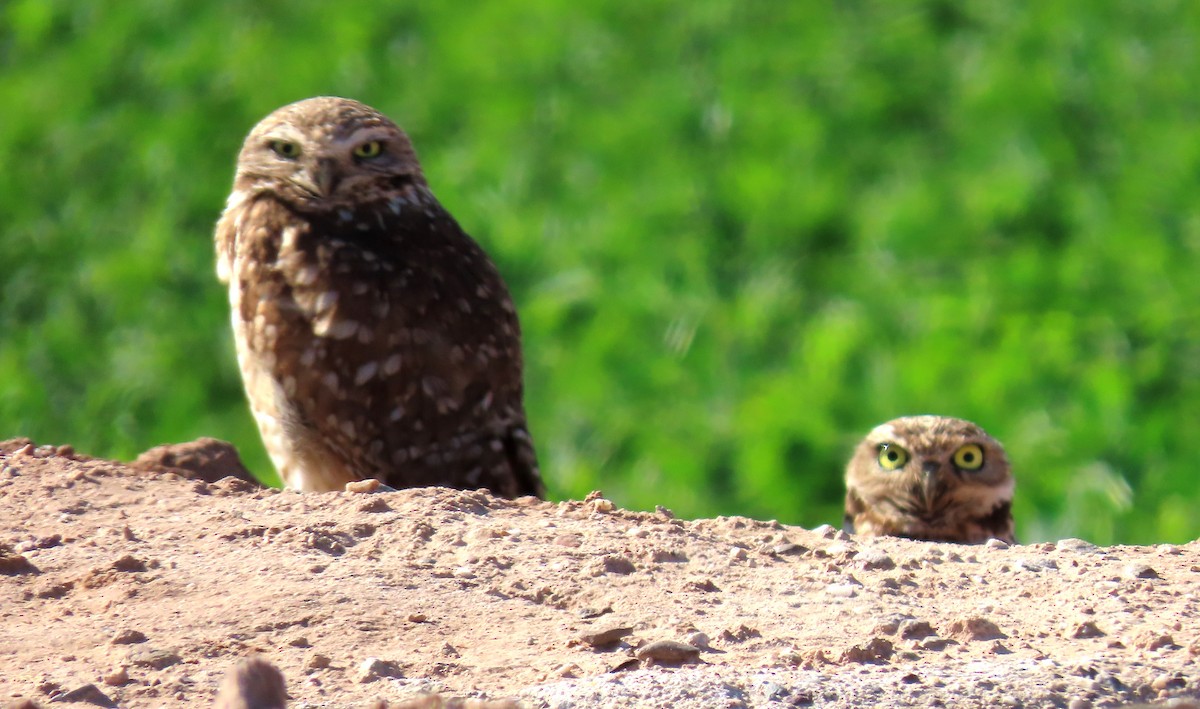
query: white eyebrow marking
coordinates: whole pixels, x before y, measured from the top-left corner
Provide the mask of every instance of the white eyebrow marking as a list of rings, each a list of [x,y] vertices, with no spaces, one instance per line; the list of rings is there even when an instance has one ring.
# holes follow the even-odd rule
[[[382,142],[393,142],[388,139],[394,139],[398,136],[395,131],[386,127],[376,127],[360,128],[348,136],[343,138],[335,138],[332,143],[338,146],[356,146],[362,143],[374,140]]]

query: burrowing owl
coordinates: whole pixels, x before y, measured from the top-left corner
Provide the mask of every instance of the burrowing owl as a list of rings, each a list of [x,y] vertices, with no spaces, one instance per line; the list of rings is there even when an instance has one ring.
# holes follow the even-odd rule
[[[867,535],[889,535],[923,540],[980,543],[995,538],[1014,543],[1011,503],[1015,483],[1002,446],[978,426],[966,420],[937,416],[915,416],[896,419],[874,428],[857,447],[846,469],[845,528],[849,531]]]
[[[509,292],[492,262],[431,194],[407,134],[385,116],[360,102],[321,96],[279,108],[253,128],[240,151],[233,189],[215,232],[218,277],[228,285],[239,364],[251,407],[269,454],[287,487],[306,491],[341,490],[348,481],[376,478],[393,487],[439,485],[462,488],[486,487],[505,497],[543,494],[523,407],[522,359],[518,321]]]

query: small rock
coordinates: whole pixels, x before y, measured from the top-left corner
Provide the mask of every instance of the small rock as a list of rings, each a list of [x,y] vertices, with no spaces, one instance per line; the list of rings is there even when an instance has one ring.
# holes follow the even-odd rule
[[[915,620],[906,620],[899,624],[899,634],[901,638],[908,639],[918,639],[937,635],[932,627],[927,621]]]
[[[627,575],[633,573],[636,569],[633,563],[628,559],[624,557],[615,555],[606,555],[602,561],[602,568],[605,573],[611,573],[621,575]]]
[[[895,568],[895,562],[888,555],[881,551],[874,549],[864,549],[857,552],[852,559],[864,569],[869,570],[890,570]]]
[[[369,657],[360,665],[357,677],[357,683],[365,683],[372,682],[384,677],[403,677],[401,669],[395,662],[382,660],[378,658]]]
[[[143,648],[131,651],[129,658],[130,663],[136,666],[147,667],[160,670],[178,663],[182,661],[181,656],[173,651],[151,648]]]
[[[73,586],[73,582],[67,581],[68,582],[54,583],[42,587],[36,590],[35,594],[38,598],[51,599],[61,598],[67,595]]]
[[[637,649],[635,654],[638,660],[666,663],[680,663],[698,660],[700,650],[693,646],[682,642],[667,640],[659,640],[647,644]]]
[[[147,636],[140,631],[132,629],[126,629],[118,632],[109,642],[113,645],[134,644],[141,643],[147,641]]]
[[[305,668],[311,670],[323,669],[331,666],[332,660],[327,656],[323,654],[314,652],[307,657],[304,666]]]
[[[847,557],[856,553],[856,548],[851,544],[839,541],[829,545],[823,550],[826,555],[831,556],[843,556]]]
[[[119,666],[106,674],[102,677],[102,681],[109,686],[122,686],[130,681],[127,669],[123,666]]]
[[[893,656],[894,648],[890,641],[881,637],[875,637],[865,645],[854,645],[843,652],[840,659],[840,663],[872,664],[885,662]]]
[[[686,643],[701,649],[706,649],[710,647],[710,639],[708,635],[700,631],[696,631],[688,636]]]
[[[1068,709],[1092,709],[1093,706],[1092,702],[1086,699],[1078,698],[1073,698],[1068,704]]]
[[[1023,558],[1018,558],[1014,564],[1014,568],[1035,573],[1039,573],[1048,570],[1058,570],[1057,563],[1051,559]]]
[[[592,511],[599,514],[604,514],[612,512],[615,508],[614,503],[610,500],[603,498],[597,498],[591,502]]]
[[[1081,539],[1073,538],[1066,538],[1058,541],[1054,546],[1056,551],[1063,551],[1084,553],[1097,551],[1100,548],[1096,545]]]
[[[1009,548],[1009,544],[1000,539],[992,538],[987,541],[985,545],[987,548],[994,549],[1005,549]]]
[[[688,581],[684,587],[685,590],[712,593],[722,591],[710,578],[704,578],[702,579],[693,579]]]
[[[753,638],[757,638],[761,637],[760,631],[742,624],[735,628],[730,628],[723,630],[720,637],[724,642],[731,643],[741,643]]]
[[[23,555],[14,553],[10,554],[0,553],[0,575],[16,575],[39,574],[40,570]]]
[[[127,554],[118,559],[112,563],[111,568],[118,571],[135,573],[138,572],[144,572],[148,569],[145,562],[131,555]]]
[[[1157,631],[1149,630],[1141,633],[1135,638],[1134,643],[1135,647],[1148,650],[1154,650],[1175,645],[1173,636],[1163,631]]]
[[[391,511],[392,509],[388,504],[383,497],[373,497],[358,506],[358,511],[369,513],[379,513]]]
[[[236,450],[230,443],[212,438],[201,438],[191,442],[165,445],[146,450],[129,467],[148,473],[156,474],[173,473],[187,479],[198,480],[208,483],[214,483],[227,477],[233,477],[260,489],[262,484],[243,466]]]
[[[729,559],[732,561],[736,561],[745,560],[748,555],[747,551],[743,548],[735,547],[730,550]]]
[[[1156,579],[1160,578],[1159,574],[1149,565],[1142,563],[1131,563],[1124,567],[1123,572],[1126,577],[1132,579]]]
[[[304,636],[298,636],[288,641],[288,645],[292,647],[303,648],[311,647],[308,639]]]
[[[1079,623],[1069,632],[1068,636],[1076,639],[1093,638],[1105,636],[1107,634],[1099,628],[1095,622],[1090,620]]]
[[[413,623],[423,623],[427,622],[427,616],[422,613],[413,613],[408,615],[407,620]]]
[[[972,617],[953,621],[946,629],[946,636],[965,641],[973,641],[1006,638],[1009,637],[1001,631],[995,623],[982,617]]]
[[[857,596],[857,590],[862,584],[841,583],[837,584],[830,584],[826,586],[825,590],[829,595],[840,598],[852,598]]]
[[[345,483],[344,487],[344,491],[348,493],[367,494],[379,491],[383,484],[377,479],[373,478],[358,480]]]
[[[1157,676],[1151,681],[1151,687],[1155,690],[1160,692],[1165,690],[1182,688],[1186,686],[1187,682],[1183,677],[1176,675],[1163,673]]]
[[[118,706],[111,698],[93,684],[89,683],[56,696],[51,700],[56,703],[61,702],[75,702],[91,704],[103,707],[114,707]]]
[[[579,639],[589,646],[598,648],[610,646],[616,644],[624,637],[632,633],[632,628],[625,626],[615,626],[600,631],[581,634]]]

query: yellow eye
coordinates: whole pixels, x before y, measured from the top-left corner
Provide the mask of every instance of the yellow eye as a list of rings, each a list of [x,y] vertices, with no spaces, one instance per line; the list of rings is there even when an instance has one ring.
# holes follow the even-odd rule
[[[879,449],[878,460],[880,466],[885,470],[891,471],[896,470],[904,466],[909,461],[909,453],[903,448],[895,444],[885,443],[880,445]]]
[[[300,146],[294,142],[276,139],[269,142],[270,149],[279,156],[284,158],[291,159],[298,157],[300,153]]]
[[[981,468],[984,462],[984,456],[983,449],[978,444],[966,444],[958,449],[955,453],[953,459],[955,465],[959,468],[963,470],[973,471]]]
[[[383,144],[379,141],[369,141],[359,145],[354,149],[353,153],[355,157],[365,159],[375,158],[381,154],[383,150]]]

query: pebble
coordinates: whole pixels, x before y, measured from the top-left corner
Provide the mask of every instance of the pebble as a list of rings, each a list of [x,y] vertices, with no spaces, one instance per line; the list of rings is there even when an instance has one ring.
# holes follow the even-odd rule
[[[1156,579],[1160,578],[1159,574],[1149,565],[1142,563],[1131,563],[1124,567],[1123,572],[1126,577],[1132,579]]]
[[[614,626],[595,632],[585,633],[580,636],[580,640],[591,647],[603,647],[612,645],[618,643],[624,637],[632,633],[632,628],[627,626]]]
[[[323,669],[331,666],[332,660],[326,655],[318,653],[312,653],[307,659],[305,663],[305,668],[310,670]]]
[[[627,575],[633,573],[636,569],[633,563],[628,559],[624,557],[615,555],[608,555],[603,558],[602,563],[602,568],[605,573],[611,573],[621,575]]]
[[[1068,636],[1077,639],[1102,637],[1107,634],[1100,629],[1094,621],[1085,621],[1078,624],[1069,632]]]
[[[1054,546],[1054,550],[1062,552],[1074,552],[1083,553],[1096,551],[1100,548],[1096,545],[1081,539],[1075,538],[1060,539]]]
[[[131,555],[127,554],[114,561],[111,566],[115,570],[123,572],[144,572],[148,569],[145,562]]]
[[[841,583],[839,584],[830,584],[826,586],[825,590],[829,595],[840,598],[853,598],[857,596],[857,590],[860,584]]]
[[[700,652],[699,648],[686,643],[668,640],[660,640],[651,642],[639,648],[635,654],[638,659],[644,661],[654,661],[668,663],[677,663],[697,660]]]
[[[369,657],[360,664],[356,680],[359,683],[368,683],[384,677],[401,677],[402,673],[399,666],[394,662],[382,660],[374,657]]]
[[[895,562],[888,555],[881,551],[874,549],[863,549],[856,553],[852,559],[862,567],[867,570],[890,570],[895,568]]]
[[[1145,631],[1137,636],[1134,642],[1135,646],[1147,650],[1154,650],[1175,645],[1173,636],[1167,633],[1159,631]]]
[[[899,624],[899,633],[901,638],[908,639],[917,639],[937,635],[932,627],[927,621],[915,620],[905,620]]]
[[[994,549],[1005,549],[1009,548],[1009,544],[1000,539],[992,538],[987,541],[985,545],[987,548]]]
[[[132,650],[128,659],[134,666],[149,667],[159,670],[172,666],[182,661],[181,656],[173,651],[151,648]]]
[[[1068,704],[1068,709],[1092,709],[1093,705],[1089,700],[1080,698],[1073,698]]]
[[[1163,691],[1168,689],[1181,688],[1187,685],[1184,678],[1174,675],[1165,673],[1157,676],[1151,681],[1151,687],[1157,691]]]
[[[353,481],[345,483],[344,491],[348,493],[354,493],[363,494],[372,493],[378,491],[382,485],[380,481],[373,478],[368,479]]]
[[[54,697],[52,701],[56,703],[61,702],[76,702],[90,704],[105,707],[116,707],[117,705],[111,698],[93,684],[88,683],[80,686],[76,688]]]
[[[946,629],[946,635],[956,639],[967,641],[989,640],[1007,637],[994,622],[977,616],[953,621]]]
[[[140,631],[132,629],[126,629],[118,632],[109,642],[113,645],[132,644],[141,643],[147,641],[147,636]]]
[[[129,682],[129,677],[127,669],[122,666],[114,669],[103,676],[101,681],[110,686],[121,686]]]

